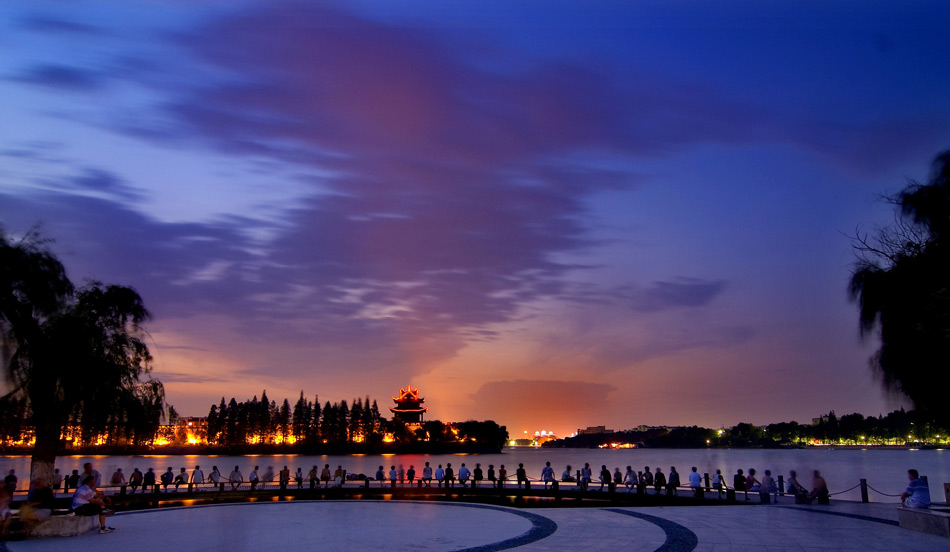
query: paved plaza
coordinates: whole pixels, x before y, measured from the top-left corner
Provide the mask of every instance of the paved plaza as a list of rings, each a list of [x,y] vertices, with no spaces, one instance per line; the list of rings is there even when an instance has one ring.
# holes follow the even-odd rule
[[[829,506],[756,505],[631,508],[544,508],[522,509],[461,503],[380,501],[295,501],[209,505],[120,513],[108,520],[117,531],[102,535],[96,532],[66,539],[40,539],[0,544],[0,552],[99,552],[113,550],[134,550],[144,552],[226,552],[363,551],[450,551],[485,552],[498,550],[537,551],[668,551],[672,552],[765,551],[950,551],[950,539],[910,531],[897,526],[897,505],[836,502]]]

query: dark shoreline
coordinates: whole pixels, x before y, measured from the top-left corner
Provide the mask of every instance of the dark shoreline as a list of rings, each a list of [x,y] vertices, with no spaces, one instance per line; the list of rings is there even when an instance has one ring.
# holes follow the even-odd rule
[[[185,446],[138,447],[128,446],[99,446],[64,449],[58,452],[58,456],[80,455],[85,456],[102,455],[121,456],[176,455],[207,455],[230,456],[265,455],[308,455],[312,456],[327,455],[390,454],[495,454],[500,453],[503,447],[497,447],[467,443],[441,443],[375,444],[347,443],[345,444],[325,444],[318,446],[270,445],[253,445],[222,447],[205,445]],[[33,451],[32,447],[1,447],[0,454],[31,455]]]

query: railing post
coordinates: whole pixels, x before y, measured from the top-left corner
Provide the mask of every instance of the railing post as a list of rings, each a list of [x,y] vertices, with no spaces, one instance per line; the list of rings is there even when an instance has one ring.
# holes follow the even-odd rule
[[[861,478],[860,481],[861,499],[862,503],[868,503],[869,501],[867,481],[865,478]]]

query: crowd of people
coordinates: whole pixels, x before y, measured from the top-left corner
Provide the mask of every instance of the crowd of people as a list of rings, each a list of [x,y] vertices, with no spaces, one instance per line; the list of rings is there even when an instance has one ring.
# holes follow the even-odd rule
[[[238,465],[226,476],[214,465],[207,476],[198,464],[190,471],[182,466],[177,473],[169,466],[160,476],[150,467],[143,473],[136,467],[127,478],[121,467],[116,469],[109,480],[111,486],[126,487],[129,493],[144,492],[173,492],[184,486],[190,489],[197,485],[211,485],[221,490],[236,490],[246,483],[253,491],[263,484],[278,483],[282,491],[294,484],[297,489],[335,486],[340,488],[346,480],[376,481],[382,486],[409,486],[451,488],[457,486],[475,488],[480,486],[503,487],[509,484],[527,488],[533,481],[542,483],[545,489],[563,483],[571,483],[584,492],[596,486],[591,466],[587,463],[576,472],[568,464],[558,479],[550,462],[545,463],[538,478],[530,478],[523,463],[519,463],[512,477],[504,464],[489,464],[485,470],[477,461],[471,470],[463,461],[456,471],[451,463],[432,465],[427,460],[418,472],[415,465],[391,465],[388,471],[381,464],[372,478],[362,474],[349,474],[340,464],[333,471],[328,463],[322,469],[315,465],[305,474],[300,466],[292,473],[287,465],[277,472],[270,466],[261,474],[259,466],[253,466],[246,479]],[[719,468],[712,474],[700,474],[696,466],[691,467],[684,481],[674,465],[665,474],[662,468],[645,466],[641,472],[628,465],[623,473],[618,466],[612,472],[602,464],[597,480],[600,491],[625,488],[627,492],[672,496],[682,487],[690,488],[697,497],[708,491],[721,495],[730,490],[748,500],[757,494],[761,503],[768,503],[779,490],[776,480],[768,468],[760,478],[755,469],[737,469],[730,486]],[[103,476],[89,463],[85,463],[83,471],[76,470],[64,477],[58,469],[54,470],[52,487],[39,480],[31,482],[29,492],[19,511],[21,519],[41,521],[52,513],[56,492],[73,490],[71,508],[78,515],[98,517],[101,534],[115,530],[106,525],[106,518],[111,514],[109,497],[101,490]],[[830,495],[827,483],[818,470],[813,471],[810,489],[799,481],[796,471],[791,470],[785,483],[785,493],[794,496],[797,503],[827,502]],[[902,506],[909,508],[930,508],[929,487],[914,468],[907,472],[909,483],[901,498]],[[0,490],[0,518],[5,533],[11,516],[10,503],[19,483],[15,471],[10,469]]]

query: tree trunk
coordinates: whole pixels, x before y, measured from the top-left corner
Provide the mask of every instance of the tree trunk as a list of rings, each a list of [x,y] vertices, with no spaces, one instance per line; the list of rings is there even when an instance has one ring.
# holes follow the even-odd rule
[[[30,481],[43,480],[48,486],[52,486],[54,467],[55,461],[60,445],[60,433],[59,428],[51,430],[51,428],[36,426],[36,436],[31,463],[31,470]]]

